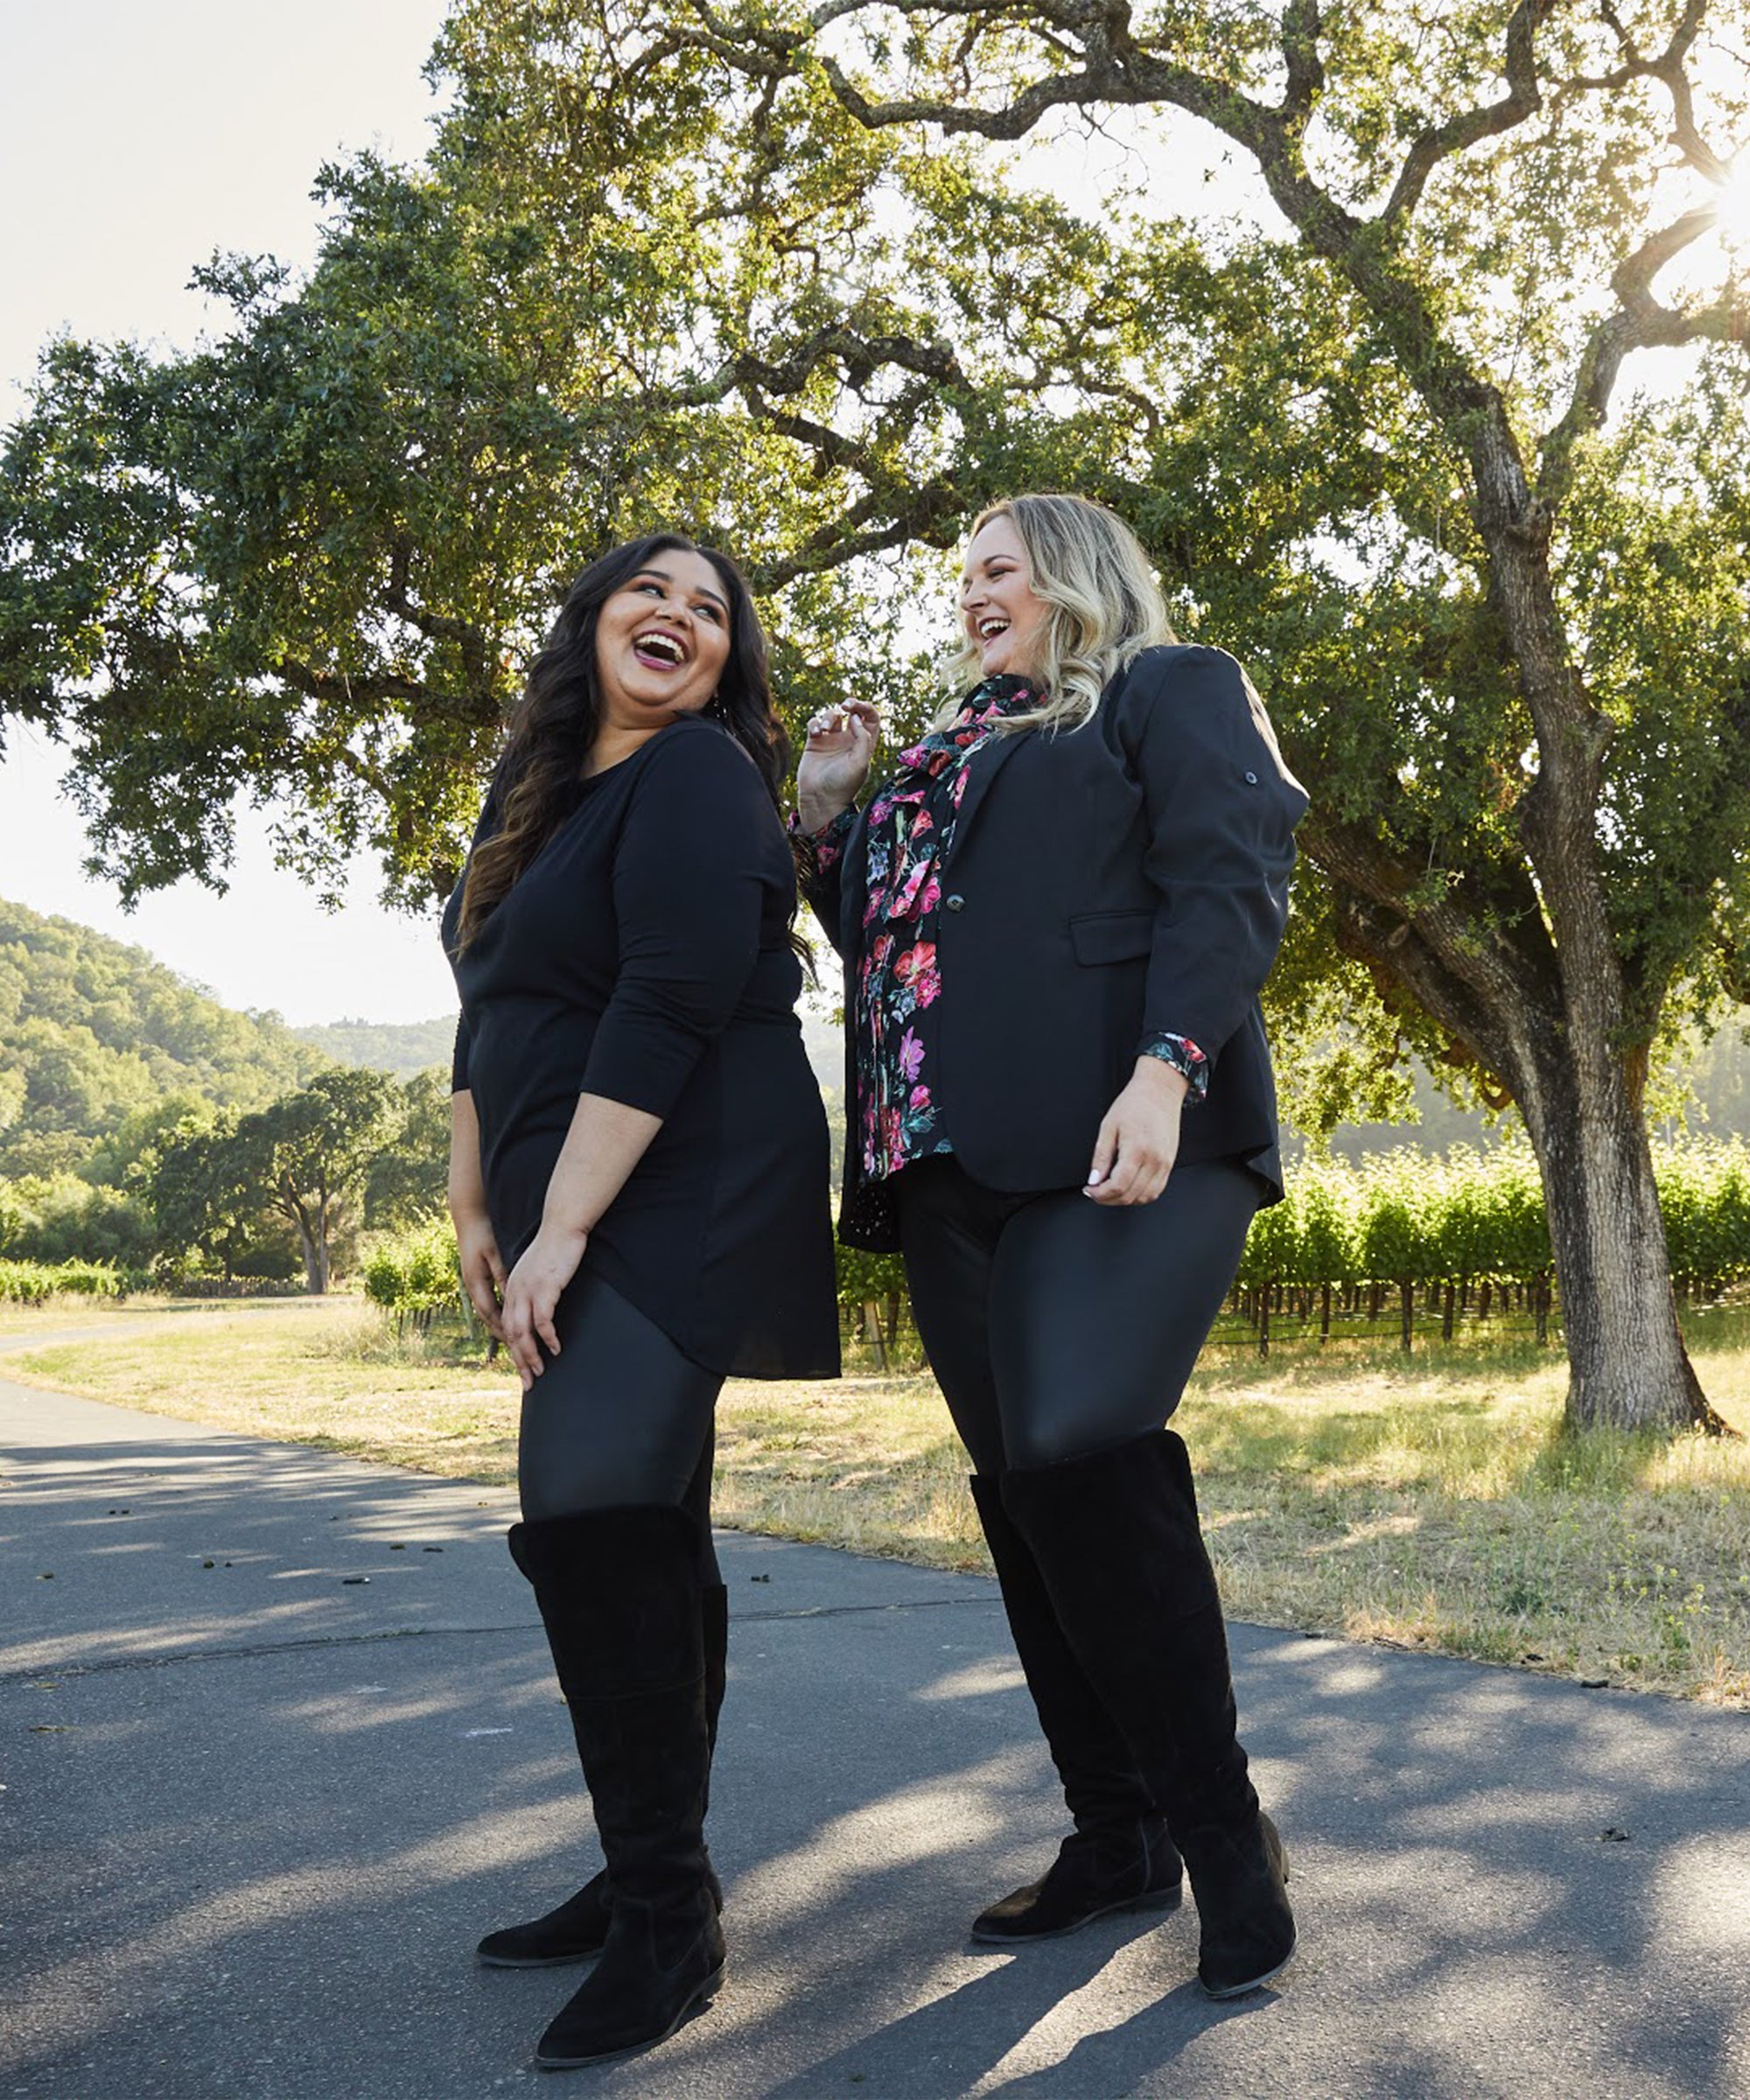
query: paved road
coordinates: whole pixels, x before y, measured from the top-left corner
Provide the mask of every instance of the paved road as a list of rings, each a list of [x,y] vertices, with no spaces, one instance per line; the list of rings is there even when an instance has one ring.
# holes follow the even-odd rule
[[[1750,2094],[1750,1717],[1262,1629],[1235,1629],[1240,1694],[1262,1785],[1292,1842],[1304,1952],[1279,1990],[1217,2009],[1194,1986],[1195,1916],[1105,1922],[1070,1939],[1014,1954],[971,1947],[964,1926],[983,1900],[1040,1870],[1058,1829],[1048,1772],[990,1584],[732,1534],[721,1540],[736,1624],[716,1788],[713,1849],[728,1889],[732,1982],[714,2009],[659,2053],[551,2083],[527,2067],[531,2041],[570,1987],[564,1972],[485,1972],[470,1957],[478,1933],[564,1894],[595,1862],[565,1726],[528,1593],[502,1551],[508,1497],[0,1383],[0,2094],[68,2100],[478,2100],[511,2090],[726,2100],[1116,2100],[1116,2096],[1586,2095],[1586,2100]]]

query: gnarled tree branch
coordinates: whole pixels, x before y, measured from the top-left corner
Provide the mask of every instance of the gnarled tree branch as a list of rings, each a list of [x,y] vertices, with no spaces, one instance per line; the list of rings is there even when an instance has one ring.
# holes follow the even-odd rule
[[[1422,132],[1411,144],[1381,219],[1385,226],[1395,228],[1413,214],[1432,172],[1440,162],[1488,137],[1515,128],[1539,108],[1543,99],[1535,56],[1535,32],[1552,10],[1556,0],[1520,0],[1508,24],[1504,67],[1509,92],[1496,102],[1463,111]]]
[[[407,622],[429,639],[452,640],[457,645],[470,685],[480,692],[489,690],[492,684],[490,655],[486,637],[476,623],[432,612],[414,600],[410,584],[414,550],[410,540],[400,535],[391,547],[389,579],[383,600],[386,608]]]
[[[1284,121],[1300,135],[1326,83],[1326,75],[1318,45],[1323,28],[1321,10],[1317,0],[1289,0],[1283,15],[1281,42],[1286,69],[1286,84],[1279,112]]]
[[[1567,408],[1544,439],[1537,485],[1540,497],[1550,505],[1559,504],[1572,486],[1575,448],[1582,438],[1603,424],[1624,359],[1637,348],[1678,346],[1702,340],[1728,340],[1743,332],[1745,304],[1728,290],[1720,298],[1698,309],[1684,311],[1666,306],[1655,297],[1651,286],[1660,270],[1717,223],[1717,210],[1709,205],[1687,213],[1648,236],[1613,274],[1612,285],[1620,304],[1592,329],[1583,351]]]

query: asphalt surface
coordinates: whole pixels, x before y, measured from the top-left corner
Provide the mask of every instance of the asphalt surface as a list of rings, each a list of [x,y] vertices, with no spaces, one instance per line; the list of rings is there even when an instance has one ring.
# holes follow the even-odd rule
[[[719,1541],[735,1620],[711,1822],[731,1946],[730,1981],[715,2007],[658,2051],[606,2068],[543,2076],[528,2056],[572,1972],[482,1970],[471,1958],[478,1935],[567,1894],[598,1858],[531,1600],[502,1548],[508,1496],[0,1383],[0,2094],[64,2100],[469,2100],[513,2090],[788,2100],[1295,2096],[1750,2095],[1750,1717],[1264,1628],[1233,1629],[1240,1704],[1261,1788],[1289,1839],[1303,1950],[1278,1988],[1218,2007],[1195,1986],[1195,1913],[1111,1921],[1018,1953],[973,1947],[965,1928],[981,1903],[1044,1870],[1061,1820],[992,1584],[729,1533]]]

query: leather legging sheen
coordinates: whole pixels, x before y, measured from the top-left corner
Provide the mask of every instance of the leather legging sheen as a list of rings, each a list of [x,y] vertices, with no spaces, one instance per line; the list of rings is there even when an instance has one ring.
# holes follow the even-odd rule
[[[896,1179],[904,1260],[916,1324],[957,1430],[979,1474],[1040,1467],[1117,1446],[1161,1426],[1169,1418],[1235,1277],[1264,1184],[1236,1160],[1202,1162],[1176,1167],[1160,1197],[1150,1205],[1108,1208],[1074,1189],[1014,1194],[976,1184],[950,1154],[908,1166]]]
[[[523,1518],[533,1522],[592,1508],[670,1503],[694,1514],[700,1543],[700,1583],[706,1587],[720,1580],[710,1538],[710,1498],[714,1444],[714,1407],[723,1376],[693,1363],[657,1325],[585,1269],[563,1294],[555,1321],[562,1348],[557,1356],[543,1352],[545,1369],[522,1400],[519,1443],[518,1480]]]

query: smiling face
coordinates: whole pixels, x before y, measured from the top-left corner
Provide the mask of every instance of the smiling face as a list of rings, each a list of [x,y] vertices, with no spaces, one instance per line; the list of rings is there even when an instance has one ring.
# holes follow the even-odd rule
[[[730,654],[732,616],[727,592],[713,564],[699,553],[663,548],[602,603],[597,622],[596,654],[605,726],[618,730],[653,729],[702,709],[711,700]]]
[[[979,655],[984,677],[1004,674],[1028,676],[1034,670],[1036,652],[1053,608],[1033,592],[1032,564],[1024,543],[1010,515],[1001,514],[989,520],[976,533],[967,549],[961,592],[961,612],[965,631]]]

